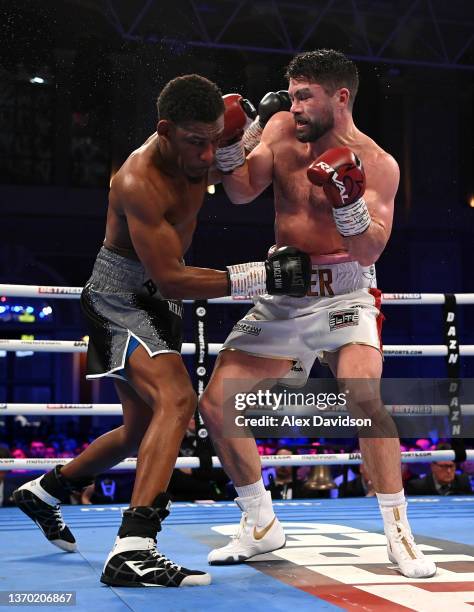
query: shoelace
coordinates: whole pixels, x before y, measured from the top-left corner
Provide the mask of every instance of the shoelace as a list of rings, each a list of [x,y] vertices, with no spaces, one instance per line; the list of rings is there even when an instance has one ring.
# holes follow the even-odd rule
[[[240,539],[240,535],[241,536],[244,529],[248,514],[248,513],[244,512],[242,515],[240,523],[236,533],[231,535],[231,540],[236,540]]]
[[[46,528],[50,528],[59,529],[59,531],[63,530],[66,526],[61,513],[60,504],[51,509],[51,514],[45,517],[41,520]]]
[[[167,569],[175,569],[176,571],[180,571],[182,566],[179,565],[173,562],[160,553],[153,547],[150,551],[153,557],[156,558],[159,563],[164,565]]]
[[[413,560],[413,558],[408,551],[406,547],[408,545],[412,550],[416,557],[416,558],[420,558],[420,552],[417,547],[415,542],[413,536],[410,531],[406,529],[402,523],[397,522],[394,526],[394,529],[392,530],[394,543],[395,542],[400,545],[402,552],[403,557],[407,560]]]
[[[58,525],[59,529],[62,530],[66,527],[66,525],[63,519],[59,503],[58,505],[56,505],[53,512],[55,520]]]

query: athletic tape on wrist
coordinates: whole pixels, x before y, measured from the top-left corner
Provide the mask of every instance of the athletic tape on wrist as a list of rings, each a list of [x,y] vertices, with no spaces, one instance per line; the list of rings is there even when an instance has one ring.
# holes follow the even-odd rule
[[[244,133],[243,137],[243,141],[244,147],[247,152],[251,152],[260,142],[261,137],[263,129],[259,122],[259,116],[252,122],[248,128]]]
[[[346,206],[337,208],[333,207],[333,216],[339,233],[343,236],[353,236],[361,234],[367,230],[371,222],[371,218],[364,199],[360,198],[358,201]]]
[[[217,169],[225,173],[229,173],[238,167],[243,165],[245,162],[245,151],[243,141],[241,140],[228,146],[217,148],[215,160]]]
[[[253,297],[257,295],[261,295],[266,293],[266,271],[264,262],[249,262],[226,267],[229,273],[231,288],[231,293],[232,297]]]

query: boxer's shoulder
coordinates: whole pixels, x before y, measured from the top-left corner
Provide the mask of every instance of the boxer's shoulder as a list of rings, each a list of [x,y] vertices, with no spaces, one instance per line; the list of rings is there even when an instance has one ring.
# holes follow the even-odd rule
[[[294,141],[295,131],[295,123],[292,114],[286,111],[281,111],[271,117],[265,127],[262,136],[262,140],[266,142],[268,145],[272,146],[286,142]]]
[[[390,173],[395,175],[399,174],[398,164],[393,156],[385,150],[372,139],[361,132],[354,146],[351,148],[354,152],[362,161],[366,174],[370,175],[374,172]]]
[[[155,206],[159,203],[161,208],[167,208],[167,205],[172,203],[170,195],[173,191],[167,188],[167,178],[145,158],[139,154],[134,157],[130,156],[114,177],[111,183],[109,202],[114,203],[121,208],[128,208],[131,206]]]

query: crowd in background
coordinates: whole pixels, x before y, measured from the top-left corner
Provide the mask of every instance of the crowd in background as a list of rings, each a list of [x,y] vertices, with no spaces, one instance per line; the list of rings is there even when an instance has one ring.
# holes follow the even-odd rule
[[[263,478],[274,499],[353,497],[368,497],[376,495],[365,464],[357,465],[314,466],[294,467],[283,465],[263,469]],[[41,423],[24,428],[17,421],[15,429],[16,435],[9,446],[0,444],[0,458],[63,458],[74,457],[84,450],[93,439],[103,432],[94,430],[85,438],[71,421],[64,430],[58,433]],[[474,462],[457,463],[451,461],[438,461],[428,464],[419,463],[402,465],[402,475],[406,493],[410,495],[471,495],[474,488]],[[168,489],[175,501],[213,500],[232,500],[236,495],[234,488],[223,470],[202,468],[192,469],[175,469]],[[75,493],[63,501],[67,503],[84,504],[129,503],[134,479],[134,472],[111,471],[96,478],[94,484],[83,491]],[[336,453],[345,453],[357,451],[351,444],[352,440],[343,440],[341,446],[333,440],[326,444],[305,439],[259,440],[258,448],[261,455],[278,455]],[[10,505],[13,489],[35,476],[30,471],[16,470],[11,472],[0,471],[0,506]],[[451,448],[447,443],[436,443],[429,438],[402,442],[402,451],[441,450]],[[196,438],[191,423],[181,446],[181,456],[196,455]]]

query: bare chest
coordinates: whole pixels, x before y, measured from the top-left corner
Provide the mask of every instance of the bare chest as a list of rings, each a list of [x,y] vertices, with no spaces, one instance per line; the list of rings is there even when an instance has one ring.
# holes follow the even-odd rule
[[[312,217],[319,217],[321,221],[326,217],[332,218],[331,206],[324,193],[322,188],[312,185],[307,177],[307,168],[313,160],[306,155],[290,155],[284,151],[280,154],[275,156],[275,167],[274,181],[275,201],[277,213],[301,214],[310,213]]]
[[[288,245],[295,246],[312,255],[331,254],[344,252],[344,246],[340,235],[337,231],[333,220],[332,207],[326,197],[322,188],[312,185],[306,176],[307,169],[313,160],[308,154],[300,153],[293,147],[275,151],[274,172],[274,188],[276,219],[275,224],[276,241],[279,246]]]

